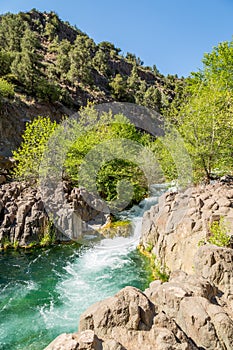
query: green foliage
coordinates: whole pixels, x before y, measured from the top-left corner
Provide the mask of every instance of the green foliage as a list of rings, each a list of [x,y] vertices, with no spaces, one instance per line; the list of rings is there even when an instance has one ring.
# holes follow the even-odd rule
[[[39,117],[34,119],[31,123],[27,123],[25,131],[23,135],[23,141],[19,149],[13,152],[13,156],[17,163],[17,164],[14,170],[14,176],[19,179],[30,181],[34,181],[38,179],[39,169],[42,157],[45,150],[47,141],[54,131],[56,127],[56,122],[52,122],[49,118]]]
[[[38,83],[37,85],[36,92],[36,96],[42,100],[45,101],[54,102],[59,100],[61,95],[61,91],[60,87],[56,84],[50,82],[45,79],[41,79]]]
[[[134,65],[138,66],[142,66],[143,65],[143,61],[139,58],[141,57],[136,57],[136,55],[131,53],[127,52],[126,57],[125,56],[126,60],[127,60]]]
[[[148,243],[145,249],[146,251],[150,253],[151,252],[153,248],[153,244],[152,243]]]
[[[108,58],[116,58],[121,50],[120,48],[116,48],[112,43],[105,41],[102,42],[98,44],[98,48],[102,50],[107,54]]]
[[[229,229],[226,223],[225,222],[224,217],[221,217],[219,221],[214,221],[210,226],[210,231],[211,235],[208,240],[209,243],[222,247],[225,247],[229,245],[231,240],[231,238],[229,234]]]
[[[65,165],[67,174],[74,184],[78,185],[80,181],[80,174],[79,170],[81,165],[88,161],[85,158],[90,151],[99,145],[112,140],[121,139],[128,139],[143,144],[143,145],[150,141],[150,136],[147,137],[136,130],[135,126],[130,123],[124,116],[120,115],[113,116],[109,113],[104,115],[98,121],[98,116],[93,107],[88,107],[82,111],[84,118],[81,122],[88,127],[84,127],[84,131],[80,136],[80,123],[72,128],[77,130],[77,137],[75,137],[75,141],[68,150],[67,157]],[[108,201],[118,200],[119,181],[123,179],[129,181],[133,187],[134,191],[132,201],[139,202],[147,193],[147,182],[144,174],[138,166],[130,160],[124,159],[123,152],[120,158],[115,157],[109,161],[105,161],[104,152],[112,153],[110,142],[97,152],[102,152],[102,156],[99,155],[99,159],[93,160],[91,166],[94,170],[89,170],[89,174],[85,174],[85,181],[90,183],[95,177],[97,189],[101,196]],[[128,188],[127,185],[124,191],[127,200],[129,193],[127,193]],[[90,124],[86,121],[85,114],[87,114]],[[96,168],[98,168],[98,173],[96,173]],[[90,117],[92,120],[90,123]]]
[[[167,266],[163,264],[157,259],[155,259],[154,264],[153,272],[154,278],[159,280],[163,282],[167,282],[169,279],[169,270]]]
[[[92,83],[92,78],[91,74],[92,68],[92,58],[95,47],[94,41],[85,35],[77,35],[74,45],[69,53],[70,61],[70,68],[67,74],[67,77],[72,84],[76,85],[78,81],[88,85]]]
[[[62,81],[66,81],[67,79],[67,75],[70,69],[71,62],[69,54],[71,50],[71,43],[67,40],[62,40],[57,49],[56,67],[56,71],[59,75],[59,76]]]
[[[0,79],[0,97],[5,97],[10,98],[14,97],[14,88],[13,84],[9,83],[5,80],[1,78]]]
[[[140,88],[141,80],[138,74],[138,70],[136,65],[133,65],[133,67],[131,71],[131,73],[127,80],[127,86],[129,93],[129,94],[133,95],[135,101],[135,95],[139,89]]]
[[[8,14],[4,16],[1,16],[0,27],[0,45],[1,49],[3,49],[7,51],[18,51],[20,50],[20,46],[21,38],[23,35],[25,28],[26,24],[21,15],[19,14]]]
[[[14,58],[14,54],[12,52],[8,52],[2,49],[0,51],[0,76],[3,76],[9,74],[11,71],[11,65]]]
[[[127,90],[127,82],[126,78],[120,75],[121,74],[116,74],[116,75],[109,84],[112,90],[112,96],[118,100],[123,102],[127,101],[130,102],[129,96]]]
[[[43,230],[41,238],[39,244],[43,247],[48,246],[54,243],[55,241],[55,231],[54,227],[53,222],[50,218],[47,223],[42,229]]]
[[[196,182],[203,180],[210,181],[213,173],[224,173],[231,172],[233,163],[232,161],[233,143],[233,97],[232,90],[233,72],[232,68],[233,62],[233,44],[231,42],[221,44],[210,53],[205,55],[203,60],[204,66],[203,70],[192,74],[192,77],[187,80],[185,88],[182,90],[181,85],[177,87],[180,100],[174,100],[171,107],[166,113],[166,117],[167,121],[175,125],[183,139],[192,160],[194,173],[194,178]],[[173,80],[169,77],[170,84]]]
[[[21,41],[21,51],[17,52],[14,60],[11,66],[11,71],[16,77],[23,86],[25,86],[27,92],[32,93],[36,91],[36,84],[40,77],[40,57],[37,51],[40,46],[36,34],[27,28]]]
[[[106,75],[109,73],[108,61],[108,57],[106,53],[102,49],[98,49],[100,50],[97,50],[93,59],[93,64],[95,69],[96,68],[101,74]]]
[[[161,109],[161,104],[162,96],[160,90],[154,86],[150,86],[146,91],[144,95],[143,101],[143,105],[144,105],[149,108],[153,109],[159,112]]]
[[[156,154],[158,158],[158,161],[162,169],[164,175],[167,181],[171,181],[178,178],[177,177],[178,175],[176,165],[170,151],[169,151],[168,147],[166,147],[164,140],[162,137],[158,137],[154,142],[152,147],[153,150]]]

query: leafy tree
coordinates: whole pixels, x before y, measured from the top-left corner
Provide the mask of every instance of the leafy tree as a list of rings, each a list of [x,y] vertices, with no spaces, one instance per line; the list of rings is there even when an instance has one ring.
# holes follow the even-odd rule
[[[1,16],[0,27],[0,45],[1,49],[5,49],[7,51],[19,51],[20,49],[21,39],[23,35],[26,26],[25,22],[20,14],[17,15],[8,13],[4,16]]]
[[[140,105],[144,105],[144,96],[147,89],[147,84],[145,80],[141,80],[137,90],[135,94],[135,100],[136,104]]]
[[[59,19],[57,15],[53,12],[52,11],[49,15],[49,18],[47,22],[46,21],[45,30],[45,34],[49,39],[50,41],[54,39],[56,35],[59,23]]]
[[[9,74],[11,71],[11,65],[14,58],[14,54],[11,52],[6,51],[2,49],[0,51],[0,75],[3,76]]]
[[[112,43],[105,41],[102,42],[98,44],[98,49],[102,50],[107,54],[108,58],[116,58],[119,54],[121,50],[120,48],[116,48]]]
[[[43,101],[54,102],[59,100],[61,94],[61,90],[58,84],[50,82],[47,80],[42,78],[42,79],[39,80],[37,84],[37,89],[36,93],[37,97],[43,100]]]
[[[175,125],[182,136],[193,162],[194,173],[196,181],[204,179],[209,182],[212,177],[213,173],[221,174],[231,171],[233,163],[233,97],[232,90],[233,72],[232,68],[233,58],[232,42],[219,44],[210,54],[206,54],[203,60],[204,66],[203,70],[193,74],[187,81],[187,85],[184,90],[183,95],[183,101],[174,106],[169,111],[173,113],[167,114],[166,119]]]
[[[98,191],[102,197],[108,201],[112,201],[117,199],[117,191],[119,180],[123,179],[132,184],[134,191],[132,202],[138,202],[147,194],[147,181],[141,169],[132,161],[125,159],[123,150],[119,159],[111,148],[110,141],[118,139],[125,139],[134,141],[146,146],[150,141],[150,137],[142,134],[122,115],[117,115],[113,118],[110,114],[106,114],[99,118],[97,113],[92,109],[85,109],[84,114],[89,113],[88,120],[93,119],[85,132],[80,135],[80,121],[77,130],[78,136],[69,149],[65,165],[67,174],[75,185],[79,185],[81,175],[79,171],[81,165],[89,161],[85,158],[92,149],[99,145],[103,148],[98,151],[103,153],[103,158],[93,159],[91,163],[88,163],[88,174],[84,174],[86,184],[90,176],[89,184],[95,178]],[[111,154],[113,151],[113,159],[109,161],[105,162],[105,153]],[[85,117],[82,121],[83,125],[88,122]],[[100,169],[96,174],[96,168]],[[105,147],[104,144],[105,142],[108,142]]]
[[[204,79],[208,79],[208,78],[212,79],[213,77],[217,80],[221,80],[227,89],[233,89],[233,78],[232,80],[233,74],[233,39],[232,41],[219,43],[218,47],[214,47],[211,53],[206,53],[203,58],[204,70]]]
[[[56,127],[56,122],[52,122],[49,118],[39,117],[34,119],[31,123],[27,123],[25,133],[22,135],[23,141],[21,145],[18,150],[13,152],[13,156],[17,164],[14,170],[14,176],[19,179],[30,181],[34,181],[38,179],[39,169],[42,157],[45,150],[47,141],[50,138]]]
[[[133,63],[133,65],[140,66],[142,66],[143,65],[143,61],[139,58],[141,57],[136,57],[136,55],[128,52],[127,53],[125,58],[131,63]]]

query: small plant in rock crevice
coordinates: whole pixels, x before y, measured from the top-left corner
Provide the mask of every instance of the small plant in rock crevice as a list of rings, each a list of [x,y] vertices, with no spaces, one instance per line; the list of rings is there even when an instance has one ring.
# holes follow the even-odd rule
[[[231,236],[229,234],[229,229],[227,224],[224,219],[224,217],[220,217],[220,220],[218,221],[214,221],[209,227],[211,235],[208,240],[209,243],[222,247],[225,247],[229,245],[231,240]]]

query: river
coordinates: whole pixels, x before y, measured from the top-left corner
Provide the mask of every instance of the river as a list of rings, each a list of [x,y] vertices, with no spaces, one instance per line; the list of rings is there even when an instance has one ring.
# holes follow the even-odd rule
[[[136,249],[140,236],[142,217],[143,213],[156,203],[159,195],[165,191],[165,186],[156,185],[152,186],[152,197],[143,200],[140,204],[121,214],[121,219],[129,219],[133,222],[134,231],[133,235],[127,238],[119,237],[112,239],[104,239],[100,242],[95,244],[81,247],[76,244],[64,245],[57,245],[49,248],[15,251],[0,252],[0,350],[42,350],[58,335],[65,332],[73,332],[77,331],[79,317],[86,308],[95,302],[103,299],[114,294],[127,285],[134,286],[143,290],[148,286],[151,276],[147,262],[140,255]]]

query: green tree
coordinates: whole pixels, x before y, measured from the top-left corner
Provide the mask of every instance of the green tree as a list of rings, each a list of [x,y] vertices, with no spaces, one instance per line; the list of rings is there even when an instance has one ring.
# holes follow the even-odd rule
[[[159,112],[161,110],[162,102],[161,104],[162,99],[162,96],[160,90],[155,86],[150,86],[146,91],[144,95],[143,101],[143,105],[147,107],[155,110]]]
[[[37,51],[40,46],[38,39],[35,33],[28,28],[27,28],[21,41],[21,52],[17,52],[14,61],[12,62],[11,69],[12,72],[17,78],[25,87],[28,92],[33,93],[36,91],[36,84],[40,76],[40,57]]]
[[[95,48],[94,41],[88,37],[84,35],[77,35],[76,39],[73,47],[69,54],[71,63],[69,73],[68,71],[67,76],[70,82],[75,85],[80,82],[88,85],[92,83],[92,78],[91,74],[92,68],[92,59]]]
[[[93,59],[93,64],[94,68],[96,68],[101,74],[106,75],[107,75],[109,71],[108,62],[108,57],[106,53],[101,49],[98,49],[95,54],[94,58]]]
[[[209,182],[213,174],[221,174],[232,171],[233,160],[233,96],[232,92],[233,70],[232,71],[233,57],[232,42],[220,44],[209,54],[205,55],[203,61],[204,65],[203,70],[193,73],[191,77],[186,81],[186,86],[182,94],[183,101],[180,104],[175,101],[176,105],[173,103],[169,113],[167,113],[166,119],[175,125],[182,136],[193,162],[194,174],[197,181],[204,179]]]
[[[147,84],[145,80],[141,80],[141,81],[135,94],[135,100],[136,104],[140,105],[144,105],[144,96],[147,89]]]
[[[57,50],[56,65],[56,73],[57,71],[59,77],[63,82],[67,81],[67,75],[70,69],[71,63],[70,55],[71,47],[71,43],[66,39],[64,40],[62,40],[58,46]]]
[[[107,54],[108,58],[112,58],[112,59],[117,57],[119,54],[121,50],[120,48],[116,48],[112,43],[105,41],[102,42],[98,44],[98,49],[102,50],[103,51]]]
[[[31,123],[27,123],[25,131],[22,136],[23,140],[21,145],[18,150],[13,152],[13,156],[17,164],[14,170],[14,176],[18,179],[30,181],[37,181],[39,173],[39,169],[42,157],[45,150],[47,141],[50,138],[56,127],[56,122],[52,122],[49,118],[39,117],[34,119]]]
[[[116,74],[116,75],[109,84],[112,90],[112,93],[113,97],[120,101],[126,101],[128,100],[127,87],[127,83],[126,79],[119,74]]]
[[[138,70],[136,64],[134,64],[132,68],[131,73],[127,80],[127,86],[130,94],[131,94],[135,97],[136,92],[138,91],[141,83],[141,80],[138,74]]]
[[[77,134],[77,138],[68,150],[65,166],[68,177],[72,180],[72,183],[78,186],[83,175],[85,179],[85,183],[92,183],[93,178],[96,179],[97,190],[102,197],[108,201],[117,200],[119,181],[123,179],[130,183],[133,187],[134,191],[131,204],[140,201],[147,193],[147,181],[143,172],[134,162],[124,158],[125,151],[119,151],[120,157],[117,157],[114,151],[111,147],[111,140],[124,139],[131,140],[146,146],[150,141],[150,136],[141,134],[123,115],[115,115],[114,117],[109,114],[105,114],[99,119],[97,112],[92,108],[84,109],[84,114],[88,113],[88,117],[84,117],[82,124],[90,126],[84,126],[84,131],[80,136],[80,122],[78,123]],[[100,155],[89,163],[86,158],[90,151],[100,144],[102,148],[97,151],[103,153],[103,159]],[[80,176],[80,167],[87,162],[88,162],[88,172]],[[105,161],[105,157],[106,153],[112,153],[114,158],[109,161]],[[91,124],[86,122],[91,119]],[[96,169],[100,170],[96,174]]]
[[[5,97],[10,98],[14,96],[14,86],[10,83],[9,83],[5,80],[1,78],[0,79],[0,98],[3,97]]]
[[[7,51],[19,51],[20,49],[21,39],[23,35],[26,25],[25,21],[23,20],[22,15],[18,14],[11,14],[9,13],[4,16],[1,16],[0,27],[0,45],[1,49],[5,49]]]
[[[13,52],[9,52],[2,49],[0,51],[0,75],[3,76],[9,74],[11,71],[11,65],[14,58],[14,54]]]

